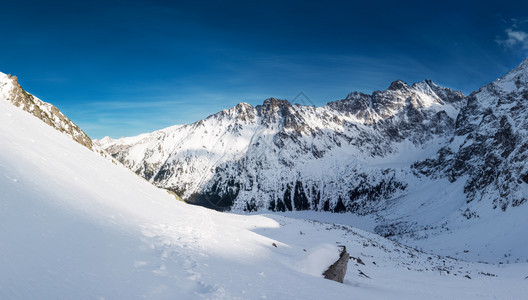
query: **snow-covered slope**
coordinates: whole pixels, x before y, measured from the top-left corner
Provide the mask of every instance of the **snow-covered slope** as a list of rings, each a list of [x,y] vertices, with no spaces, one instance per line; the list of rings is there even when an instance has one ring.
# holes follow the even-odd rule
[[[23,90],[18,82],[17,77],[5,74],[0,72],[0,98],[3,98],[2,101],[6,100],[25,111],[27,111],[47,124],[68,135],[74,140],[92,150],[93,145],[91,139],[75,124],[58,110],[58,108],[37,98]]]
[[[458,109],[463,102],[463,94],[436,85],[428,80],[410,86],[401,81],[394,81],[387,90],[375,92],[371,95],[353,93],[343,100],[332,102],[323,107],[311,107],[291,104],[286,100],[267,99],[261,107],[242,103],[193,124],[171,127],[149,134],[115,140],[107,138],[95,142],[132,170],[156,185],[174,191],[186,201],[220,209],[249,210],[268,209],[280,211],[310,209],[367,213],[375,210],[380,200],[387,199],[402,193],[408,187],[405,178],[409,165],[417,159],[425,158],[437,151],[453,133]]]
[[[366,232],[345,226],[290,219],[278,216],[254,216],[220,213],[177,201],[164,190],[158,189],[120,165],[115,164],[80,145],[27,113],[0,98],[0,210],[0,299],[197,299],[347,299],[351,298],[370,299],[499,298],[522,299],[528,292],[526,264],[503,266],[469,263],[420,252]],[[321,273],[338,255],[336,245],[345,245],[352,256],[344,285],[323,279]]]

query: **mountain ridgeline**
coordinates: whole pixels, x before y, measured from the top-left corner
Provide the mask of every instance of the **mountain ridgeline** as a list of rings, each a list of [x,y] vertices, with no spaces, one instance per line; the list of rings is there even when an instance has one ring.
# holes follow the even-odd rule
[[[374,214],[378,219],[377,233],[388,236],[408,234],[414,236],[419,230],[442,229],[448,218],[464,220],[477,219],[494,211],[505,211],[526,203],[528,192],[528,168],[525,163],[528,155],[528,65],[526,61],[503,77],[466,96],[460,92],[439,86],[429,80],[409,85],[400,80],[392,82],[386,90],[368,94],[353,92],[345,98],[320,107],[292,104],[288,101],[271,98],[254,107],[244,102],[193,124],[171,127],[148,134],[114,140],[107,137],[95,142],[123,164],[157,186],[171,190],[187,202],[221,210],[250,211],[264,210],[281,211],[309,210],[339,212],[351,212],[361,215]],[[438,210],[438,206],[445,210],[440,219],[416,221],[419,215]],[[441,196],[447,191],[454,191],[452,196]],[[417,202],[413,212],[406,207]]]
[[[106,138],[95,142],[130,169],[156,185],[173,191],[186,201],[221,210],[229,209],[251,211],[266,209],[278,211],[305,210],[316,210],[365,214],[377,211],[385,200],[405,194],[409,184],[406,178],[415,176],[409,166],[426,153],[433,153],[449,142],[456,130],[456,119],[460,109],[465,106],[466,99],[462,93],[441,87],[428,80],[410,86],[398,79],[386,91],[377,91],[370,95],[353,92],[344,99],[320,107],[293,105],[289,101],[270,98],[256,108],[244,102],[193,124],[172,127],[149,134],[115,140]]]
[[[58,108],[48,103],[44,102],[33,95],[25,91],[20,85],[16,76],[0,73],[0,97],[16,106],[38,118],[48,125],[69,136],[75,141],[93,151],[93,145],[92,141],[79,127],[63,114],[59,110]]]

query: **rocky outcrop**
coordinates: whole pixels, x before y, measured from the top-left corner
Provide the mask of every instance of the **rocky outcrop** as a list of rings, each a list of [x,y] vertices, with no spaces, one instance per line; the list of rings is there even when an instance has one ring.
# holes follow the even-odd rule
[[[350,257],[346,250],[346,246],[340,246],[340,254],[339,259],[326,270],[323,274],[324,278],[342,283],[343,283],[346,275],[348,262]]]
[[[36,97],[26,92],[20,85],[16,76],[13,76],[0,73],[0,93],[7,101],[38,118],[50,126],[68,135],[75,141],[91,150],[93,147],[92,141],[80,128],[64,115],[60,112],[58,108],[48,103],[42,101]]]

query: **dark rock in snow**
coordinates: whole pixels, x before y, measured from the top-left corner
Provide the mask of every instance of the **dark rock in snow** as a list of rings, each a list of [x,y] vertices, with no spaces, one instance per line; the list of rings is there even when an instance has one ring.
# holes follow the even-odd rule
[[[323,274],[324,278],[342,283],[343,283],[346,274],[348,261],[349,259],[349,255],[346,251],[346,247],[345,246],[341,246],[341,250],[339,259],[326,270]]]

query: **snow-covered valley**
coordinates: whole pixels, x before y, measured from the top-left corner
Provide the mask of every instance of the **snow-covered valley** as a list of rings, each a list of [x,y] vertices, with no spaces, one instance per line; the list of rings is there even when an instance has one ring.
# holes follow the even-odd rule
[[[528,232],[524,230],[526,223],[528,191],[528,125],[525,121],[528,114],[528,59],[507,74],[467,96],[427,80],[409,85],[401,80],[393,81],[386,90],[368,94],[352,92],[344,99],[331,102],[322,107],[306,106],[271,98],[256,106],[242,103],[192,124],[178,125],[134,137],[94,140],[95,145],[156,186],[170,190],[186,201],[215,209],[241,213],[289,212],[297,216],[308,215],[298,211],[317,211],[312,218],[349,224],[432,253],[452,256],[464,260],[503,264],[528,261]],[[346,217],[328,216],[325,212],[347,212]],[[369,223],[354,223],[360,216]]]
[[[366,217],[347,217],[338,214],[334,221],[325,213],[318,214],[328,223],[312,221],[315,217],[308,216],[298,219],[267,213],[256,215],[222,213],[178,201],[165,190],[157,188],[120,164],[95,153],[4,99],[0,99],[0,263],[0,299],[193,299],[202,297],[208,299],[416,299],[471,298],[523,299],[528,292],[528,265],[525,261],[509,264],[480,264],[472,257],[465,261],[423,252],[351,226],[355,224],[370,231],[375,224]],[[340,245],[344,245],[351,256],[344,284],[323,279],[322,272],[338,258]],[[518,234],[519,248],[527,243],[523,234],[525,210],[517,210],[517,215],[509,213],[511,234]],[[424,245],[442,244],[444,256],[461,241],[444,234],[424,239]],[[433,217],[433,200],[427,207],[413,207],[426,218]],[[496,231],[506,235],[506,230],[500,226]],[[412,208],[413,201],[409,200],[408,209]],[[480,232],[480,238],[489,232]]]

